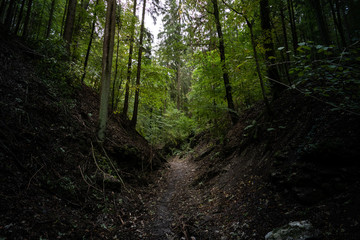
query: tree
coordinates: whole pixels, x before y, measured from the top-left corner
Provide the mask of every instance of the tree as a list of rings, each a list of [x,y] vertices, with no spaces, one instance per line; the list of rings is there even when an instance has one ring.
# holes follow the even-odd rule
[[[229,112],[233,125],[237,122],[238,118],[234,105],[232,97],[232,90],[229,78],[228,71],[227,66],[226,68],[225,47],[224,41],[220,19],[220,15],[217,0],[211,0],[213,5],[213,14],[215,19],[216,27],[218,35],[219,43],[219,47],[221,63],[223,74],[223,78],[225,87],[227,103],[228,104]]]
[[[95,29],[97,17],[96,7],[98,4],[99,0],[96,0],[94,11],[93,22],[92,20],[91,29],[90,37],[87,49],[85,57],[83,69],[83,73],[81,79],[81,85],[82,83],[83,85],[86,74],[86,71],[90,54],[92,44],[94,36]]]
[[[133,17],[131,25],[132,30],[130,38],[129,54],[128,63],[127,78],[125,88],[125,94],[124,105],[122,113],[125,116],[127,116],[128,109],[129,105],[130,85],[132,71],[131,66],[132,68],[132,60],[133,50],[134,38],[135,30],[136,12],[136,8],[137,2],[138,1],[134,0],[133,11]]]
[[[331,41],[328,27],[323,13],[321,4],[320,0],[307,0],[311,5],[313,10],[315,13],[316,19],[317,21],[320,34],[321,43],[325,45],[330,45],[331,43]]]
[[[144,28],[144,24],[146,8],[146,0],[142,0],[144,1],[143,4],[142,17],[141,26],[139,43],[138,58],[137,72],[136,81],[135,97],[134,104],[133,116],[131,120],[131,125],[134,129],[135,127],[137,122],[138,112],[139,99],[140,87],[141,67],[142,58],[143,46]]]
[[[66,48],[69,55],[70,53],[70,47],[72,40],[73,32],[74,28],[75,18],[76,12],[77,0],[69,0],[68,3],[67,12],[64,29],[63,38],[64,39],[66,43]]]
[[[271,26],[269,2],[268,0],[260,0],[260,9],[261,27],[263,32],[264,40],[263,38],[264,43],[263,44],[265,51],[265,58],[267,65],[267,75],[270,81],[270,84],[273,95],[276,99],[278,97],[280,92],[283,90],[283,85],[279,84],[280,78],[275,63],[275,55],[272,36],[272,30]]]
[[[23,15],[23,14],[25,3],[26,0],[22,0],[20,11],[18,18],[18,19],[14,33],[17,34],[18,34],[18,32],[20,28],[21,22]]]
[[[183,42],[181,21],[182,17],[181,15],[182,11],[182,1],[177,2],[176,0],[169,0],[165,2],[165,6],[163,10],[164,17],[163,18],[164,29],[159,35],[162,39],[160,50],[162,60],[165,61],[168,66],[175,71],[174,85],[171,87],[173,91],[171,96],[176,103],[177,109],[180,110],[181,108],[181,101],[182,97],[181,90],[181,85],[182,81],[181,76],[182,61],[181,60],[183,52],[186,48]]]
[[[108,4],[107,8],[105,28],[103,47],[102,67],[101,84],[101,95],[99,117],[99,126],[98,137],[101,142],[104,141],[108,115],[108,107],[110,88],[111,77],[112,63],[114,44],[115,28],[116,22],[115,16],[116,10],[116,0],[107,0]]]
[[[291,26],[292,40],[294,54],[298,53],[297,52],[298,42],[297,30],[295,20],[295,15],[293,3],[293,0],[287,0],[287,5],[289,17],[290,25]]]
[[[23,35],[22,36],[23,38],[27,38],[29,29],[28,28],[30,20],[31,11],[32,5],[33,0],[28,0],[27,12],[26,15],[24,23]]]
[[[54,16],[54,12],[56,1],[57,0],[52,0],[50,9],[49,16],[48,24],[46,32],[46,38],[49,38],[50,33],[51,29]]]

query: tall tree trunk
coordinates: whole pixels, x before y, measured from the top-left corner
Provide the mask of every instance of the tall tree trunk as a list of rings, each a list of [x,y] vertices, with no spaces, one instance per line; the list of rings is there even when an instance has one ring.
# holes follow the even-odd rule
[[[24,23],[23,35],[22,36],[23,38],[27,38],[28,36],[29,26],[28,28],[30,19],[32,4],[33,0],[28,0],[28,2],[27,11]]]
[[[81,85],[82,83],[83,85],[86,74],[86,71],[88,63],[88,61],[90,54],[92,43],[94,35],[96,23],[97,14],[96,11],[96,7],[98,4],[99,0],[96,0],[94,14],[93,20],[91,28],[90,38],[85,57],[83,70],[83,74],[81,80]]]
[[[180,72],[181,68],[180,67],[180,60],[177,64],[176,75],[176,86],[177,96],[176,101],[177,105],[177,109],[180,110],[181,106],[181,87]]]
[[[113,83],[112,99],[111,103],[112,102],[111,108],[114,113],[115,107],[115,94],[116,84],[118,73],[118,67],[119,55],[120,39],[120,35],[121,25],[119,22],[118,33],[117,46],[116,53],[115,70],[114,78]],[[118,89],[120,92],[121,85],[119,85],[119,89]],[[119,15],[121,15],[120,13]]]
[[[64,39],[66,43],[66,48],[69,55],[70,53],[70,48],[72,40],[73,32],[74,28],[75,18],[76,12],[77,0],[69,0],[68,4],[67,13],[64,29],[63,38]]]
[[[54,12],[56,1],[57,0],[52,0],[49,14],[49,18],[47,27],[46,36],[44,37],[49,38],[51,29],[52,28],[52,24],[54,16]]]
[[[111,77],[112,61],[114,45],[115,26],[116,24],[115,18],[116,6],[116,0],[108,0],[108,4],[107,8],[105,28],[103,48],[102,72],[101,83],[101,96],[99,116],[99,126],[98,137],[101,142],[103,142],[105,138],[105,132],[107,123],[108,113],[108,104],[110,88]]]
[[[137,74],[136,81],[136,88],[135,93],[134,106],[133,115],[131,121],[131,125],[134,129],[136,127],[138,115],[139,98],[140,90],[141,67],[142,60],[143,44],[144,30],[144,26],[146,7],[146,0],[142,0],[144,1],[143,4],[142,17],[140,35],[139,45],[138,56]]]
[[[223,73],[223,78],[225,87],[227,103],[228,104],[229,112],[232,122],[235,125],[238,120],[238,117],[236,112],[235,109],[232,97],[232,90],[228,74],[228,70],[226,66],[225,49],[224,39],[223,37],[222,28],[220,22],[220,16],[219,11],[218,4],[217,0],[212,0],[212,5],[213,3],[215,21],[219,40],[219,49],[220,53],[221,65]]]
[[[347,43],[344,31],[342,19],[341,12],[341,1],[337,0],[335,0],[336,12],[338,26],[338,30],[340,35],[340,37],[342,41],[343,47],[346,47],[347,45]]]
[[[255,62],[256,64],[256,70],[258,74],[259,79],[263,97],[267,111],[269,115],[272,115],[272,113],[268,99],[266,95],[266,93],[264,83],[262,76],[261,70],[260,68],[258,56],[257,52],[255,39],[253,31],[253,24],[245,17],[246,22],[249,29],[250,30],[251,42],[253,50]]]
[[[16,34],[14,35],[17,35],[19,31],[21,23],[23,16],[24,7],[26,2],[26,0],[22,0],[21,6],[18,19],[14,33]]]
[[[129,56],[128,63],[127,78],[125,88],[125,94],[124,105],[122,113],[125,116],[127,116],[128,109],[129,105],[130,85],[132,71],[131,66],[132,68],[132,62],[133,48],[134,40],[135,28],[136,12],[136,8],[137,2],[138,1],[134,0],[133,13],[133,18],[131,28],[132,26],[132,30],[130,38]]]
[[[60,37],[63,37],[64,27],[67,13],[69,2],[69,0],[66,0],[65,4],[64,11],[62,19],[61,26]]]
[[[38,40],[40,36],[41,29],[42,23],[41,25],[42,21],[42,20],[44,12],[44,8],[46,4],[46,0],[44,0],[42,4],[41,12],[36,21],[37,23],[37,27],[35,32],[36,34],[36,40]]]
[[[176,99],[177,109],[180,110],[181,108],[181,55],[178,51],[176,54],[176,77]],[[179,11],[176,12],[180,15],[178,15],[178,23],[176,26],[176,35],[181,36],[181,16],[179,12]],[[182,2],[183,1],[179,0],[179,8],[181,8]]]
[[[81,14],[78,14],[78,18],[74,21],[77,23],[74,23],[73,39],[72,48],[73,46],[72,53],[72,57],[73,61],[75,61],[77,57],[78,44],[79,40],[79,34],[81,30],[83,22],[83,14],[79,13]],[[82,11],[86,12],[89,5],[89,1],[87,0],[81,0],[80,6],[82,9]]]
[[[320,33],[321,43],[325,45],[330,45],[331,43],[329,31],[326,22],[325,18],[323,14],[321,5],[320,0],[307,0],[311,5],[315,13],[318,26]]]
[[[289,47],[287,34],[287,30],[285,22],[285,18],[283,6],[283,2],[281,0],[280,2],[280,16],[282,25],[282,29],[284,41],[284,45],[286,54],[286,61],[284,65],[285,67],[285,72],[287,80],[289,84],[292,84],[290,79],[289,70],[290,56],[289,51]]]
[[[280,92],[283,90],[283,86],[277,82],[281,81],[280,80],[278,71],[275,64],[275,54],[273,44],[272,34],[272,30],[270,22],[270,11],[269,4],[268,0],[260,0],[260,9],[261,27],[263,32],[263,36],[265,36],[264,43],[263,45],[265,50],[265,55],[267,67],[267,75],[270,80],[270,85],[274,98],[278,97]]]
[[[295,56],[297,53],[298,43],[298,39],[296,26],[295,19],[295,13],[293,4],[293,0],[287,0],[287,4],[290,22],[292,37],[293,49]]]
[[[6,13],[5,9],[6,11],[7,0],[2,0],[0,7],[0,22],[1,24],[4,23],[4,19],[6,16],[5,17]]]
[[[11,0],[8,8],[7,11],[4,25],[7,30],[10,30],[12,26],[13,17],[14,17],[16,1],[15,0]]]

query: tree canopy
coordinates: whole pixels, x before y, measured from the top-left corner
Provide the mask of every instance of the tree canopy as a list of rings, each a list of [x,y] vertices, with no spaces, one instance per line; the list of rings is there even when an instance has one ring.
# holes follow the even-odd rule
[[[224,129],[236,122],[239,114],[259,101],[271,101],[283,91],[291,89],[332,105],[335,111],[339,109],[360,114],[359,95],[360,77],[359,68],[359,20],[360,1],[354,0],[251,0],[208,0],[204,1],[186,0],[140,1],[116,0],[114,39],[109,54],[111,67],[107,70],[109,85],[107,103],[111,114],[121,113],[132,120],[132,126],[155,145],[183,140],[191,133],[208,129]],[[56,59],[63,58],[76,79],[71,79],[71,84],[85,84],[99,90],[103,80],[102,73],[103,51],[109,51],[104,35],[109,31],[106,22],[106,10],[113,1],[91,0],[2,0],[0,7],[0,21],[11,32],[40,46],[46,54]],[[160,45],[155,47],[151,30],[143,26],[145,11],[162,22],[162,28],[158,36]],[[54,69],[58,63],[54,60],[51,65]]]

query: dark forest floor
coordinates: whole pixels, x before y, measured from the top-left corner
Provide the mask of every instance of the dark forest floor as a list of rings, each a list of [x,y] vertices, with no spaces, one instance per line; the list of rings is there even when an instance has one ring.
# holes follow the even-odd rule
[[[97,93],[88,87],[74,85],[72,79],[66,79],[64,83],[50,77],[46,82],[35,67],[45,59],[18,39],[1,34],[0,49],[0,182],[0,239],[217,239],[263,239],[266,233],[291,221],[309,220],[321,233],[317,239],[337,240],[344,239],[359,239],[360,233],[360,130],[359,117],[339,111],[330,111],[330,107],[298,93],[287,91],[277,100],[272,103],[274,115],[271,119],[262,114],[264,107],[261,103],[243,113],[239,122],[222,138],[215,138],[206,132],[188,140],[189,150],[165,160],[135,131],[128,127],[127,120],[113,114],[110,118],[108,136],[103,146],[97,144],[95,136],[99,102]]]

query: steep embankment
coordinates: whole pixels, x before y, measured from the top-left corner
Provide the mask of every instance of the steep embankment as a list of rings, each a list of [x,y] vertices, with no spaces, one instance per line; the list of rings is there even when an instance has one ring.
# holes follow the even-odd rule
[[[207,135],[194,140],[196,146],[193,152],[187,156],[198,166],[194,173],[197,177],[188,187],[201,191],[200,208],[186,213],[192,215],[185,224],[190,234],[203,239],[263,239],[267,232],[293,221],[309,220],[321,233],[318,239],[357,239],[360,234],[359,225],[360,207],[360,117],[341,111],[331,111],[332,107],[293,91],[287,91],[272,104],[274,114],[271,119],[262,114],[264,107],[259,105],[246,112],[235,127],[231,129],[222,141],[210,141]]]
[[[67,239],[104,239],[111,238],[130,239],[134,236],[132,223],[143,211],[136,192],[128,183],[142,184],[144,175],[140,170],[160,161],[159,157],[154,153],[144,138],[127,126],[126,121],[118,116],[111,116],[104,148],[97,144],[95,135],[97,124],[99,100],[98,96],[91,88],[76,86],[76,80],[68,77],[72,75],[59,73],[70,70],[65,68],[51,69],[54,59],[25,45],[20,39],[1,33],[0,44],[0,169],[0,238],[17,239],[37,239],[41,238],[52,239],[60,238]],[[125,181],[126,190],[118,176]],[[58,75],[66,79],[57,79]]]

